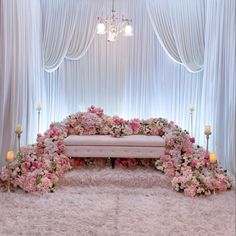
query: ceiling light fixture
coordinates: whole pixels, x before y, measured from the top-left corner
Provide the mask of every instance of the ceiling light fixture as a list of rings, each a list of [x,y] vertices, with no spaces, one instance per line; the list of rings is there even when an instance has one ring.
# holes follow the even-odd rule
[[[107,34],[107,39],[109,42],[113,42],[117,41],[120,37],[122,35],[126,37],[130,37],[133,36],[133,29],[130,23],[132,22],[132,20],[125,17],[124,16],[120,17],[117,14],[114,8],[114,0],[112,0],[112,8],[111,15],[105,18],[102,17],[98,17],[97,30],[97,34],[102,35]]]

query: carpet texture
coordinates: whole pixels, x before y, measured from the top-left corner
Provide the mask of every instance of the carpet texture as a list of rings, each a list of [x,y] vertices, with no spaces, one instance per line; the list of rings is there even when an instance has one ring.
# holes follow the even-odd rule
[[[27,236],[55,236],[105,235],[114,236],[144,235],[151,236],[202,236],[235,236],[235,187],[233,190],[208,197],[203,197],[189,198],[172,190],[167,177],[151,169],[144,169],[128,170],[103,168],[105,169],[88,169],[74,170],[66,174],[61,182],[61,186],[54,193],[38,194],[40,193],[27,194],[19,190],[14,193],[10,193],[0,192],[0,236],[16,236],[20,235]]]

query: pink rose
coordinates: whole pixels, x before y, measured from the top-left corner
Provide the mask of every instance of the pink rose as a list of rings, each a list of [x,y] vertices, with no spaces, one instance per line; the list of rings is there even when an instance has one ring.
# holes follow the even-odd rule
[[[196,138],[192,137],[188,140],[190,140],[190,142],[194,144],[195,143],[195,139]]]
[[[194,169],[197,165],[197,162],[196,161],[192,161],[191,165]]]

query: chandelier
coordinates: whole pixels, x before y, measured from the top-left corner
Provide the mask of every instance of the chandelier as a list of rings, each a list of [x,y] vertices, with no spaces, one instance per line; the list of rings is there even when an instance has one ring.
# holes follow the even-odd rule
[[[97,24],[97,34],[102,35],[107,34],[107,38],[108,42],[113,42],[117,41],[120,37],[122,35],[126,37],[130,37],[133,36],[133,29],[131,25],[130,24],[132,20],[125,17],[124,16],[120,17],[119,17],[114,8],[114,0],[112,0],[112,8],[111,15],[105,18],[101,17],[98,17],[97,19],[98,23]]]

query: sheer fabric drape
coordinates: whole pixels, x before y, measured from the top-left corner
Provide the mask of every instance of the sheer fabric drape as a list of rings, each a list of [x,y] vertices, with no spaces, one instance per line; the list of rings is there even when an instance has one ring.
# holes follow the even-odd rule
[[[213,134],[210,140],[211,146],[211,150],[216,151],[219,156],[221,162],[230,169],[232,173],[235,173],[236,165],[235,142],[236,128],[235,119],[236,105],[235,101],[236,97],[235,88],[236,68],[235,59],[236,55],[235,48],[236,39],[235,35],[236,21],[236,4],[234,0],[224,1],[216,1],[212,0],[208,1],[191,1],[187,0],[175,1],[169,0],[165,1],[155,0],[148,0],[146,3],[148,14],[156,35],[163,48],[169,56],[175,61],[185,66],[189,71],[194,72],[203,71],[201,94],[198,98],[199,114],[197,120],[198,130],[204,130],[204,124],[211,124],[213,127]],[[200,143],[204,144],[204,137],[202,134],[199,138]]]
[[[206,25],[205,42],[204,65],[204,71],[201,107],[202,105],[201,114],[199,117],[201,123],[211,123],[213,126],[212,145],[223,165],[229,169],[232,173],[236,174],[236,36],[235,32],[236,26],[236,4],[235,0],[223,1],[208,0],[206,7]]]
[[[168,0],[164,1],[156,0],[147,0],[146,5],[148,13],[151,23],[160,42],[166,52],[172,59],[178,63],[182,64],[191,72],[197,72],[203,70],[204,58],[204,44],[205,22],[205,7],[204,0],[195,1],[187,0],[182,0],[178,1]]]
[[[51,72],[57,69],[65,58],[76,60],[80,59],[87,51],[95,35],[96,23],[96,17],[102,13],[103,0],[88,0],[86,1],[78,0],[41,0],[43,19],[43,45],[44,67],[46,71]]]
[[[210,150],[216,152],[223,166],[235,174],[235,136],[236,132],[235,115],[236,108],[235,73],[236,68],[235,59],[235,0],[223,1],[219,0],[199,1],[166,1],[122,0],[116,1],[115,10],[133,19],[134,33],[134,38],[122,38],[114,44],[107,42],[105,36],[95,36],[96,16],[110,14],[111,2],[107,0],[89,1],[41,0],[41,6],[39,0],[6,1],[0,0],[1,21],[0,26],[0,55],[4,62],[0,64],[0,99],[0,124],[1,166],[4,161],[4,153],[16,145],[14,130],[16,123],[22,123],[24,129],[22,144],[31,143],[35,141],[37,129],[37,118],[35,109],[36,103],[42,101],[43,107],[40,132],[44,131],[52,121],[59,121],[71,113],[81,110],[85,110],[91,104],[104,107],[106,112],[112,115],[117,114],[126,118],[136,117],[141,118],[156,117],[160,116],[173,120],[185,129],[189,129],[189,103],[194,102],[196,107],[194,114],[194,135],[198,144],[205,146],[204,125],[208,124],[212,125],[213,132],[210,140]],[[53,73],[42,72],[43,68]]]
[[[22,144],[31,143],[35,138],[37,127],[35,106],[41,98],[41,89],[43,89],[43,84],[41,84],[42,73],[41,52],[41,19],[40,2],[36,0],[29,1],[27,0],[18,1],[8,0],[0,0],[0,56],[1,60],[0,67],[0,167],[4,164],[7,151],[12,149],[16,151],[16,136],[14,131],[17,123],[23,124]]]

